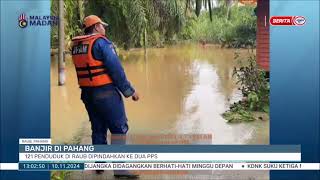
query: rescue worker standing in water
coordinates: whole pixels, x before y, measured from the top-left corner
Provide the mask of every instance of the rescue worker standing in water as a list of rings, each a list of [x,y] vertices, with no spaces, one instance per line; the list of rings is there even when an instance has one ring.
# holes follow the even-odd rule
[[[126,98],[131,96],[133,101],[139,101],[139,96],[127,79],[123,68],[111,41],[106,38],[105,33],[108,24],[104,22],[98,17],[94,15],[89,15],[84,20],[84,29],[85,35],[72,38],[72,57],[76,70],[79,85],[82,91],[81,94],[81,98],[87,110],[91,124],[92,134],[92,144],[107,144],[107,132],[109,129],[112,135],[117,134],[124,135],[127,133],[128,129],[127,119],[123,100],[120,91]],[[127,171],[114,171],[115,177],[136,178],[139,176],[137,175],[131,174]],[[125,144],[125,139],[124,141],[110,142],[113,144]],[[103,173],[103,171],[95,171],[99,174]]]

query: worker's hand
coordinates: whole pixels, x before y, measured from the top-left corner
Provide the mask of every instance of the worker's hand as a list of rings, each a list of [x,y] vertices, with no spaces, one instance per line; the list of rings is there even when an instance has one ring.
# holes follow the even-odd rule
[[[138,101],[139,100],[139,96],[137,92],[135,92],[132,96],[132,100],[134,101]]]

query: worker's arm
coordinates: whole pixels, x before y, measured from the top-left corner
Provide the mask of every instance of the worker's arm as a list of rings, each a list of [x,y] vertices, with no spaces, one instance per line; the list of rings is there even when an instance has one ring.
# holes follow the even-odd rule
[[[106,67],[108,73],[112,80],[114,85],[118,88],[125,97],[129,97],[135,94],[135,91],[128,80],[127,81],[126,75],[119,59],[117,54],[116,53],[112,43],[102,38],[98,38],[100,39],[97,39],[93,46],[93,52],[94,58],[101,60],[102,60]]]

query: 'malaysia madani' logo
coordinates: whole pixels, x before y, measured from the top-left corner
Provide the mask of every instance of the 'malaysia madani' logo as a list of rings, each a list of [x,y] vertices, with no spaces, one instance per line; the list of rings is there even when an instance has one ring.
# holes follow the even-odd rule
[[[44,26],[42,27],[51,26],[57,26],[59,21],[59,20],[58,16],[44,15],[31,15],[27,17],[25,13],[21,13],[18,19],[18,23],[19,27],[24,28],[28,26],[30,27],[33,26]]]
[[[23,12],[19,17],[18,19],[19,27],[24,28],[27,26],[27,19],[25,14]]]

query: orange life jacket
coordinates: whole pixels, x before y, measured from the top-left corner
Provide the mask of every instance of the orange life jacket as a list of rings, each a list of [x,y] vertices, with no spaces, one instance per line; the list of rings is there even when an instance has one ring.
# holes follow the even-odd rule
[[[106,37],[102,35],[98,34],[92,34],[94,35],[90,35],[78,36],[72,39],[73,44],[72,45],[72,59],[76,69],[78,79],[78,83],[80,87],[95,87],[105,85],[113,82],[112,81],[112,80],[106,71],[106,67],[104,65],[102,61],[93,58],[92,51],[93,44],[97,38],[102,38],[106,39]]]

